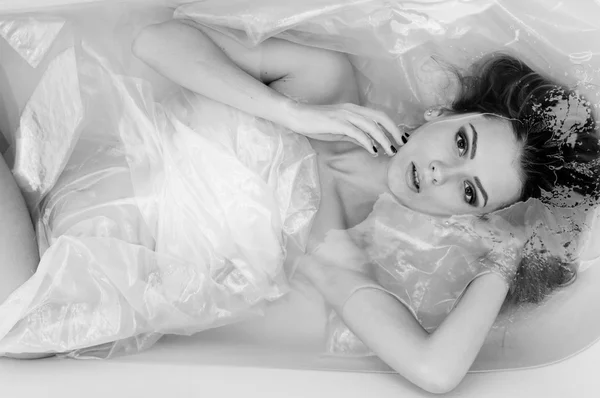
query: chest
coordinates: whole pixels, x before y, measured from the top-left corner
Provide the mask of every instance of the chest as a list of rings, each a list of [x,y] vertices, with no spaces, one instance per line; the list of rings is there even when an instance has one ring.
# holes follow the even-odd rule
[[[364,161],[364,155],[360,152],[366,152],[350,143],[335,143],[311,142],[317,154],[321,192],[321,202],[311,232],[309,247],[323,242],[328,232],[334,230],[343,230],[354,227],[365,219],[372,210],[379,193],[375,191],[369,181],[369,170]]]

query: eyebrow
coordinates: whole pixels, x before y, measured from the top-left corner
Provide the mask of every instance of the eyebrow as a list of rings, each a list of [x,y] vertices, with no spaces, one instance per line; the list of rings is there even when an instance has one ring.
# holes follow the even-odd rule
[[[484,208],[487,204],[488,200],[488,195],[486,191],[484,189],[479,178],[476,176],[475,175],[474,179],[477,186],[481,192],[483,196],[484,200],[484,204],[483,206]]]
[[[478,138],[478,134],[476,130],[472,124],[470,122],[469,125],[470,126],[472,131],[472,135],[471,152],[470,159],[472,159],[475,157],[477,149]]]
[[[476,155],[478,139],[478,135],[477,131],[473,125],[470,122],[469,125],[472,131],[472,135],[471,150],[470,159],[473,159]],[[488,195],[483,186],[479,178],[477,176],[473,177],[478,188],[482,194],[484,199],[484,203],[483,207],[487,206],[488,199]]]

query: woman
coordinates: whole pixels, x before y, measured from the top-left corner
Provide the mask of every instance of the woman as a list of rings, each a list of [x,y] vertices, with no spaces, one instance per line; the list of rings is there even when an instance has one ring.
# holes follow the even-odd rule
[[[416,211],[437,216],[465,214],[482,215],[553,189],[557,182],[586,195],[596,192],[598,183],[596,176],[561,176],[551,159],[570,157],[575,161],[583,161],[577,150],[595,159],[599,152],[598,140],[593,134],[593,121],[586,107],[587,126],[577,134],[572,153],[565,152],[562,145],[545,145],[553,139],[552,130],[539,126],[548,113],[540,109],[550,101],[582,100],[559,88],[512,57],[496,57],[481,65],[472,81],[461,79],[463,89],[451,109],[437,108],[425,112],[426,123],[412,132],[409,141],[386,114],[359,106],[358,90],[352,66],[343,54],[305,47],[277,39],[269,39],[256,48],[248,49],[223,35],[189,21],[171,21],[146,28],[134,43],[134,53],[161,74],[188,89],[251,114],[279,124],[308,137],[318,156],[322,199],[305,256],[298,260],[298,270],[312,282],[349,326],[378,356],[410,381],[431,392],[440,393],[450,391],[460,383],[473,362],[506,297],[519,261],[507,269],[499,267],[473,280],[458,305],[434,333],[428,334],[405,307],[389,294],[373,285],[364,274],[329,266],[337,261],[321,248],[329,231],[349,229],[366,219],[379,195],[389,191],[403,205]],[[344,259],[352,261],[352,244],[344,247]]]

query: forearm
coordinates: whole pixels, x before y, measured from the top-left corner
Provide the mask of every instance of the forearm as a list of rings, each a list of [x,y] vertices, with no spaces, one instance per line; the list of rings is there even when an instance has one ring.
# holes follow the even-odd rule
[[[427,362],[433,368],[433,372],[447,375],[445,382],[448,389],[453,389],[464,378],[480,351],[491,328],[495,321],[506,296],[508,289],[507,283],[496,274],[488,274],[479,278],[486,278],[485,284],[476,279],[467,290],[458,304],[435,332],[428,336],[427,349]]]
[[[308,258],[301,266],[304,273],[342,317],[350,329],[377,355],[401,375],[422,388],[431,392],[446,392],[456,387],[465,376],[479,352],[504,300],[507,290],[507,284],[497,275],[484,275],[476,279],[467,290],[457,306],[434,333],[428,334],[404,305],[398,302],[396,298],[380,290],[370,288],[357,290],[358,286],[365,285],[366,278],[336,267],[320,264],[315,258]]]
[[[450,392],[462,381],[478,354],[492,325],[495,320],[506,293],[506,283],[496,276],[486,275],[480,278],[492,278],[483,284],[473,284],[467,291],[457,306],[434,333],[428,334],[409,311],[395,299],[381,291],[373,289],[358,290],[346,303],[341,313],[344,320],[354,333],[384,361],[400,374],[427,391],[438,393]]]
[[[255,71],[255,77],[243,70],[234,62],[202,31],[181,21],[170,21],[165,23],[148,27],[137,37],[133,47],[134,54],[162,75],[176,83],[192,91],[250,114],[286,126],[290,107],[293,101],[259,81],[261,71]],[[259,70],[261,61],[260,50],[256,50],[252,61]]]

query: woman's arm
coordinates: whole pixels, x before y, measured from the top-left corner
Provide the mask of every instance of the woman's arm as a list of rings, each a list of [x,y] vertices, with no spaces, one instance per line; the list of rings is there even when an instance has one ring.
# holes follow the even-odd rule
[[[405,306],[392,296],[380,290],[366,288],[355,291],[356,287],[365,284],[364,278],[360,274],[330,266],[324,265],[313,258],[308,257],[298,270],[306,275],[340,315],[351,330],[379,357],[401,375],[418,386],[432,393],[443,393],[451,391],[461,382],[478,354],[492,325],[496,318],[509,287],[503,278],[494,273],[482,275],[472,282],[458,304],[436,331],[430,335],[425,331]]]
[[[256,48],[248,49],[231,39],[219,33],[200,26],[190,21],[173,20],[159,24],[146,27],[135,40],[133,47],[134,54],[170,80],[190,90],[253,115],[284,125],[288,123],[287,116],[293,101],[268,86],[293,73],[295,67],[294,62],[301,66],[300,56],[315,60],[318,56],[305,52],[294,51],[302,48],[271,40]],[[316,95],[307,95],[307,100],[320,102]],[[328,61],[343,63],[331,55]],[[320,61],[324,64],[326,52],[322,52]],[[328,69],[327,65],[323,65],[324,70]],[[324,102],[330,98],[321,98]]]
[[[172,21],[146,27],[135,40],[133,47],[134,54],[158,72],[174,82],[192,91],[250,114],[279,124],[299,133],[308,135],[339,134],[350,138],[371,152],[375,140],[391,155],[391,142],[378,124],[384,127],[397,141],[401,142],[401,134],[397,127],[384,113],[358,106],[358,93],[352,65],[344,54],[300,45],[286,41],[272,38],[253,48],[248,48],[222,34],[189,21]]]

